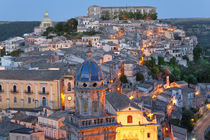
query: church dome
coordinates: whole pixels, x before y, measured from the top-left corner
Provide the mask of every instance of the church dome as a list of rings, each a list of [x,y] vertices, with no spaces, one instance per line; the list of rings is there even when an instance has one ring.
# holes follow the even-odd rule
[[[95,81],[100,81],[104,79],[103,76],[102,70],[101,69],[95,61],[91,58],[90,58],[84,62],[80,67],[78,72],[77,73],[77,81],[82,81],[86,82]]]
[[[42,21],[43,22],[52,22],[48,15],[48,12],[46,12],[44,17]]]

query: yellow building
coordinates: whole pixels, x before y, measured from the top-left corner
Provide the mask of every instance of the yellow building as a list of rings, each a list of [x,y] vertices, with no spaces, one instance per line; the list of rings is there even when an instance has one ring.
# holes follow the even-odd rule
[[[0,109],[30,108],[32,109],[40,107],[48,107],[51,109],[58,109],[65,108],[65,101],[62,104],[61,93],[65,94],[64,90],[69,83],[64,84],[65,77],[64,72],[60,70],[3,70],[1,71],[0,72]],[[73,100],[71,100],[71,103],[69,100],[69,105],[70,103],[73,107]],[[63,100],[66,100],[64,96]]]
[[[116,113],[117,115],[117,122],[122,125],[116,129],[117,134],[116,136],[116,140],[158,140],[158,125],[156,120],[156,116],[152,113],[144,111],[142,111],[143,109],[138,106],[134,103],[125,95],[117,93],[109,93],[106,97],[107,102],[106,104],[107,108],[106,109],[112,113]]]

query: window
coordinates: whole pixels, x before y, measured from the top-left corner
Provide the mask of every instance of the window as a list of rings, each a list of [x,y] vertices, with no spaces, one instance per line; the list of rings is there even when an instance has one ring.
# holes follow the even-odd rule
[[[71,84],[72,83],[68,82],[68,91],[71,91]]]
[[[127,117],[127,123],[132,123],[132,116],[130,115],[128,116]]]
[[[94,112],[97,112],[98,110],[98,102],[97,101],[93,101],[93,104],[92,102]]]
[[[13,87],[13,92],[17,92],[17,86],[15,84]]]
[[[0,102],[2,102],[2,96],[0,96]]]
[[[17,103],[17,99],[18,98],[14,97],[14,103]]]
[[[42,87],[42,93],[46,93],[46,88],[44,87]]]
[[[150,138],[150,133],[147,133],[147,138]]]
[[[27,92],[30,93],[31,93],[31,87],[29,85],[27,88]]]
[[[42,100],[42,106],[47,106],[47,102],[46,97],[43,97]]]
[[[32,98],[28,97],[28,103],[31,104],[31,99]]]
[[[0,91],[2,91],[2,85],[0,85]]]

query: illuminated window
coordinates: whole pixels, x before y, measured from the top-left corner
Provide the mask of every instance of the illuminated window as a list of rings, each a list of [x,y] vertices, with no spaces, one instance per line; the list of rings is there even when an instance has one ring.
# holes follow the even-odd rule
[[[14,98],[14,103],[16,103],[17,102],[17,98],[15,96]]]
[[[97,101],[93,101],[93,104],[92,102],[94,112],[97,112],[98,110],[98,102]]]
[[[71,91],[71,84],[72,83],[68,82],[68,91]]]
[[[84,103],[83,105],[84,111],[85,112],[87,112],[87,104]]]
[[[130,115],[128,116],[127,117],[127,123],[132,123],[133,121],[132,120],[132,116]]]
[[[147,138],[150,138],[150,133],[147,133]]]

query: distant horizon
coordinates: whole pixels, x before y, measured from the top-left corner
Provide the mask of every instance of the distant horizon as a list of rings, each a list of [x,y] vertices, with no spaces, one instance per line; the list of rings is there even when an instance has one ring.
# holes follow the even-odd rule
[[[156,20],[161,20],[174,19],[209,19],[210,21],[210,17],[192,17],[182,18],[176,17],[178,18],[166,18],[158,19]],[[9,21],[1,21],[0,19],[0,22],[40,22],[43,20],[23,20],[11,21],[13,20]],[[68,20],[68,19],[64,21],[53,21],[52,19],[52,22],[64,22]],[[73,18],[77,18],[75,17],[70,17],[69,19]]]
[[[178,0],[174,1],[162,0],[123,0],[88,0],[90,1],[84,0],[79,0],[75,1],[71,0],[41,0],[32,1],[24,0],[19,1],[9,0],[0,2],[1,6],[0,11],[0,21],[7,21],[11,22],[16,21],[42,21],[45,11],[49,12],[49,16],[54,22],[65,21],[71,18],[82,16],[87,16],[88,7],[92,5],[96,5],[105,7],[127,6],[151,6],[157,8],[158,18],[160,19],[183,18],[210,18],[210,11],[209,4],[210,6],[210,1],[204,0]]]

